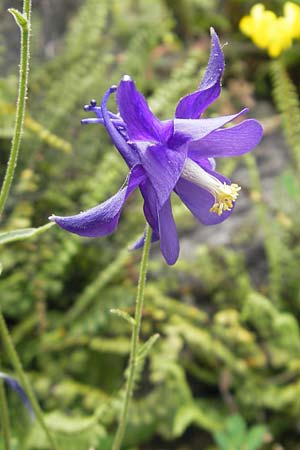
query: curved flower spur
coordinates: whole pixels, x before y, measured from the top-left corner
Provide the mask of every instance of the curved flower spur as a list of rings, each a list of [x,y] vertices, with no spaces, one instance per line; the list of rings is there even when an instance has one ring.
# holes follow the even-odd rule
[[[77,215],[66,217],[52,215],[50,219],[69,232],[88,237],[98,237],[110,234],[116,230],[123,205],[130,194],[138,187],[143,195],[145,217],[152,229],[152,241],[160,240],[160,249],[167,263],[174,264],[179,256],[179,245],[177,233],[172,213],[170,198],[173,191],[177,194],[197,219],[204,225],[213,225],[224,221],[231,213],[241,188],[224,176],[215,171],[215,158],[241,155],[251,150],[260,142],[263,131],[261,125],[255,120],[249,119],[229,128],[223,126],[245,113],[247,108],[236,114],[213,118],[199,118],[209,105],[218,98],[221,92],[221,79],[224,69],[224,58],[217,34],[211,28],[211,51],[208,65],[203,78],[197,90],[179,100],[173,119],[161,121],[151,112],[145,99],[137,89],[133,80],[126,74],[117,86],[112,86],[105,94],[99,107],[93,99],[84,109],[95,113],[96,118],[83,119],[82,123],[99,123],[104,125],[113,142],[130,169],[125,186],[112,197],[99,205]],[[115,114],[107,110],[107,100],[114,91],[119,112]],[[143,245],[143,237],[137,242],[135,249]]]

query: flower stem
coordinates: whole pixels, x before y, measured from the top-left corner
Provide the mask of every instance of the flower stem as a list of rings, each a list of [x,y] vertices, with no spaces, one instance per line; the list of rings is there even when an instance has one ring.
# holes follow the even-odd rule
[[[139,278],[137,290],[135,313],[134,323],[132,332],[130,356],[129,358],[128,375],[125,392],[125,397],[118,428],[114,440],[112,447],[112,450],[120,450],[125,432],[127,423],[128,413],[130,402],[133,395],[135,374],[140,331],[141,325],[144,296],[144,292],[146,281],[148,262],[151,240],[151,229],[147,223],[146,227],[144,247],[141,261]]]
[[[12,339],[10,335],[4,318],[1,309],[0,311],[0,334],[4,346],[18,376],[20,382],[30,402],[36,416],[36,417],[44,431],[53,450],[59,450],[45,422],[44,417],[33,390],[23,369],[22,364],[15,349]]]
[[[11,450],[10,429],[10,425],[8,411],[5,391],[4,384],[3,380],[0,380],[0,404],[1,426],[2,430],[4,445],[4,449],[7,450]]]
[[[14,132],[12,140],[10,154],[3,183],[0,194],[0,216],[2,215],[10,190],[14,175],[15,170],[17,163],[21,139],[22,138],[24,121],[27,95],[30,52],[30,39],[31,29],[30,25],[31,9],[31,0],[24,0],[23,5],[23,15],[26,20],[25,23],[18,23],[21,31],[21,49],[20,60],[19,83]]]

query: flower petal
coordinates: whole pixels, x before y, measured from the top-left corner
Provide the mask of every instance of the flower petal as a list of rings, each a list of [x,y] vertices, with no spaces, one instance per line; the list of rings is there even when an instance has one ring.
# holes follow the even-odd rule
[[[173,265],[177,261],[179,254],[179,244],[177,232],[172,212],[170,197],[164,204],[162,208],[158,212],[159,227],[160,243],[160,248],[163,255],[166,261],[169,265]]]
[[[147,145],[147,143],[141,142],[137,146],[141,163],[149,179],[156,194],[159,207],[160,209],[169,197],[181,174],[185,162],[187,149],[186,147],[179,150],[170,149],[162,145]]]
[[[138,157],[133,147],[128,145],[128,144],[122,135],[119,131],[115,126],[113,122],[107,109],[107,102],[110,95],[118,89],[113,85],[104,95],[102,100],[101,107],[101,111],[103,119],[103,122],[111,139],[129,167],[130,168],[134,166],[139,163]]]
[[[260,142],[263,134],[263,129],[259,122],[253,119],[248,119],[237,125],[229,128],[217,129],[198,141],[191,141],[189,144],[188,156],[192,158],[203,157],[203,158],[210,157],[224,157],[241,155],[250,151]]]
[[[144,204],[143,208],[146,219],[152,229],[153,233],[159,235],[158,217],[157,212],[158,205],[158,201],[156,193],[150,181],[147,180],[141,184],[140,187],[141,192],[144,199]]]
[[[146,218],[152,229],[151,243],[160,240],[160,245],[161,251],[167,263],[171,265],[177,261],[179,253],[179,244],[176,227],[172,213],[170,198],[170,196],[166,201],[161,209],[158,208],[157,197],[153,188],[149,182],[141,184],[140,188],[145,201],[144,206],[144,210]],[[144,243],[144,235],[131,247],[135,249],[143,247]]]
[[[213,195],[204,189],[182,178],[181,177],[175,188],[176,193],[191,212],[203,225],[212,225],[220,223],[229,217],[233,210],[225,211],[220,216],[215,213],[209,211],[215,202]],[[212,170],[204,169],[210,174],[217,178],[223,183],[231,184],[230,180],[218,173]]]
[[[199,117],[204,110],[215,100],[219,97],[221,90],[221,79],[224,69],[224,58],[219,39],[213,28],[211,28],[211,49],[210,56],[207,68],[198,90],[182,98],[179,102],[176,109],[175,116],[177,118],[195,119]]]
[[[160,240],[160,245],[161,251],[167,263],[170,265],[174,264],[178,258],[179,252],[179,245],[176,227],[173,217],[171,208],[170,195],[161,208],[159,208],[156,192],[149,181],[145,181],[140,187],[143,196],[145,201],[144,206],[144,211],[146,218],[152,229],[152,238],[151,243]],[[144,237],[141,237],[134,245],[134,249],[144,246]]]
[[[123,188],[112,197],[99,205],[77,215],[65,217],[57,216],[53,215],[48,219],[53,221],[65,230],[81,236],[90,237],[98,237],[110,234],[116,229],[123,205],[128,197],[135,188],[145,179],[145,175],[144,171],[140,165],[133,168],[129,175],[127,186]]]
[[[119,84],[117,91],[117,102],[122,119],[126,122],[128,135],[130,140],[136,140],[160,142],[161,140],[161,133],[164,127],[162,123],[158,120],[150,110],[146,101],[142,94],[136,89],[134,81],[127,75],[125,75]]]
[[[249,109],[245,108],[238,113],[230,115],[217,117],[213,118],[197,119],[174,119],[174,133],[182,135],[190,141],[196,141],[202,139],[209,134],[214,131],[220,128],[226,124],[234,120],[241,115],[246,113]]]

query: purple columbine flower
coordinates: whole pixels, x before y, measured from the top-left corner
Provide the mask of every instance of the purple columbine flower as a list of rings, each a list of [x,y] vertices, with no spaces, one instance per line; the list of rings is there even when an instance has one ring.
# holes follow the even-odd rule
[[[144,199],[144,215],[152,230],[152,241],[160,241],[161,252],[168,264],[175,264],[179,254],[179,243],[171,207],[171,195],[173,190],[202,224],[213,225],[224,221],[231,213],[241,188],[224,176],[215,171],[215,158],[241,155],[251,150],[260,142],[263,131],[261,125],[255,120],[249,119],[229,128],[223,126],[247,112],[247,108],[236,114],[213,118],[199,118],[211,103],[218,98],[221,92],[221,79],[224,69],[224,58],[217,34],[211,29],[211,51],[208,65],[203,78],[197,90],[180,99],[176,109],[174,118],[162,121],[155,117],[141,93],[137,90],[134,81],[126,74],[117,86],[112,86],[105,94],[99,107],[94,100],[84,110],[95,112],[96,118],[84,119],[82,123],[99,123],[104,125],[114,144],[129,167],[129,173],[124,186],[114,196],[97,206],[77,215],[66,217],[51,215],[50,219],[69,232],[88,237],[98,237],[108,235],[115,231],[125,201],[138,186]],[[119,112],[115,114],[107,110],[107,102],[110,95],[115,92]],[[143,246],[142,237],[135,247]]]

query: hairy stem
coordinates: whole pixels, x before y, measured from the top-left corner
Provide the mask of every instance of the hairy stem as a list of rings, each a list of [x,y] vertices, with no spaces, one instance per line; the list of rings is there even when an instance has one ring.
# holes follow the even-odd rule
[[[125,397],[118,428],[115,437],[112,448],[112,450],[120,450],[126,429],[129,407],[131,399],[133,395],[137,356],[139,341],[139,337],[141,325],[144,296],[144,292],[146,281],[147,270],[149,255],[151,240],[151,230],[148,224],[146,226],[145,239],[142,258],[141,261],[139,279],[137,290],[135,313],[135,319],[132,332],[130,356],[129,358],[128,375],[125,392]]]
[[[14,17],[20,29],[21,35],[21,49],[20,60],[19,83],[14,132],[11,147],[10,154],[3,183],[0,194],[0,215],[2,214],[9,194],[16,167],[23,130],[25,112],[27,95],[29,67],[30,49],[30,38],[31,28],[30,24],[31,14],[31,0],[23,0],[23,10],[22,14],[18,11],[13,9],[9,10]],[[48,437],[49,442],[53,450],[58,450],[58,449],[52,437],[44,420],[43,415],[27,377],[24,371],[20,360],[16,351],[8,330],[4,317],[0,307],[0,333],[3,344],[12,363],[18,375],[20,381],[30,401],[38,421]],[[5,398],[0,392],[2,411],[2,416],[4,421],[3,408],[6,408]],[[4,393],[2,385],[2,394]]]
[[[19,24],[21,35],[21,49],[20,60],[19,83],[14,132],[11,147],[10,154],[3,183],[0,194],[0,216],[2,215],[10,190],[14,175],[17,163],[21,139],[22,138],[25,112],[26,105],[28,81],[30,52],[30,39],[31,29],[30,25],[31,11],[31,0],[24,0],[23,5],[23,15],[26,19],[26,24]]]
[[[20,360],[14,346],[12,339],[10,335],[4,318],[1,309],[0,312],[0,335],[4,346],[18,376],[20,382],[30,402],[37,419],[44,431],[53,450],[59,450],[46,424],[40,407],[33,390],[25,373]]]

